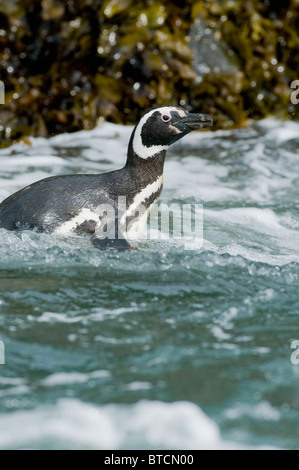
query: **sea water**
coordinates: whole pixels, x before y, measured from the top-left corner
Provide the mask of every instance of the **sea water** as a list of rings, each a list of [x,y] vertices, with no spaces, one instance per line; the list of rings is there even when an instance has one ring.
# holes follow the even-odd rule
[[[97,251],[85,237],[65,237],[31,232],[15,233],[0,230],[0,338],[3,359],[0,363],[0,449],[182,449],[299,448],[299,363],[296,346],[299,336],[299,291],[298,287],[299,237],[299,124],[268,119],[241,130],[192,133],[168,150],[161,203],[203,204],[203,243],[190,243],[164,236],[142,240],[137,251],[121,253]],[[0,151],[0,200],[31,183],[47,176],[86,173],[95,174],[120,168],[125,162],[127,145],[132,128],[105,123],[94,130],[58,136],[50,139],[32,139],[32,145],[19,144]]]

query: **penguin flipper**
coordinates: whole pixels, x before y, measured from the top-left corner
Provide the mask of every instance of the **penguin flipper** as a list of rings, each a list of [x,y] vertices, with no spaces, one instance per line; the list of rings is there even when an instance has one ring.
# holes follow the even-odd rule
[[[135,250],[128,242],[125,238],[119,239],[111,239],[107,238],[103,239],[97,238],[93,238],[92,241],[94,247],[101,250],[105,251],[105,250],[126,251],[130,251]]]
[[[137,249],[132,247],[124,236],[119,229],[119,219],[118,217],[110,223],[107,224],[105,234],[101,231],[96,230],[92,242],[94,247],[101,250],[112,250],[121,252],[126,251],[132,251]],[[101,236],[98,235],[101,234]]]

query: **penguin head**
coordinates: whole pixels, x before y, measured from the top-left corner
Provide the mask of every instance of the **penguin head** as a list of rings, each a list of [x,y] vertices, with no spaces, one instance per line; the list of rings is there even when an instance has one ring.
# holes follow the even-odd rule
[[[191,131],[212,126],[213,120],[209,115],[197,113],[189,113],[181,107],[167,106],[151,109],[144,114],[135,128],[132,137],[132,145],[134,153],[139,157],[143,159],[149,158],[168,148],[172,144],[180,139]]]

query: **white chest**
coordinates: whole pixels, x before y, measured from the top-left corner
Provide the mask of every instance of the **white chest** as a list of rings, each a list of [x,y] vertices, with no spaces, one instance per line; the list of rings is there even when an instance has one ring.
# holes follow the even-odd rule
[[[148,185],[144,188],[134,197],[133,201],[121,218],[120,225],[120,229],[127,240],[133,240],[140,239],[145,229],[147,221],[152,205],[156,203],[159,197],[159,194],[162,188],[163,182],[163,176],[161,175],[156,181]],[[148,204],[148,200],[152,200],[149,206]]]

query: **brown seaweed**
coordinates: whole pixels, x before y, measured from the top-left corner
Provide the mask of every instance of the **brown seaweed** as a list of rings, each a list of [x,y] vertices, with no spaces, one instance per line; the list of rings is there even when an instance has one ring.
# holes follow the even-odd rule
[[[179,104],[190,110],[205,112],[213,116],[216,128],[228,128],[245,125],[248,119],[259,119],[271,115],[281,118],[299,119],[299,106],[291,103],[291,82],[299,78],[299,0],[288,0],[283,2],[248,0],[244,2],[237,0],[163,1],[101,0],[22,0],[2,0],[0,6],[0,78],[5,84],[5,104],[0,106],[0,145],[6,145],[28,136],[49,136],[59,133],[93,128],[101,118],[117,123],[134,123],[145,109],[155,105]]]

